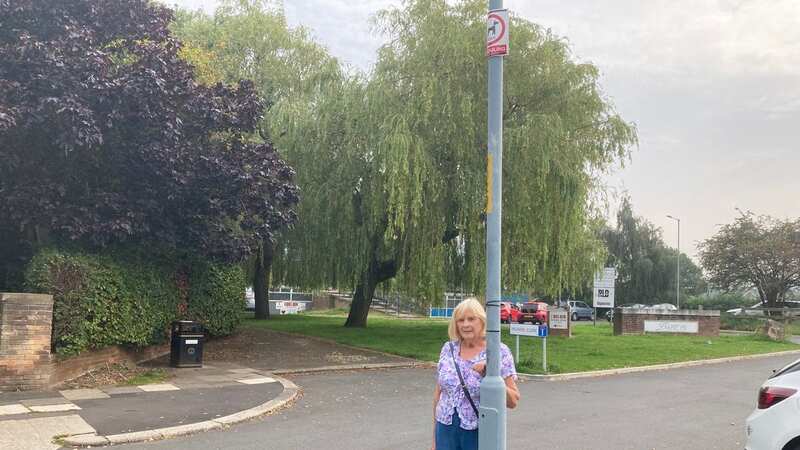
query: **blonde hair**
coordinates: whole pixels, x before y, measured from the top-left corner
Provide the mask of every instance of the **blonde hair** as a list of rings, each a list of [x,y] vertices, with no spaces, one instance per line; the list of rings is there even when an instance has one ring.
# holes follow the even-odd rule
[[[482,325],[480,336],[484,337],[486,333],[486,314],[483,306],[476,297],[469,297],[460,302],[453,311],[448,327],[448,334],[451,341],[460,341],[461,339],[456,322],[460,317],[469,312],[474,314],[480,321]]]

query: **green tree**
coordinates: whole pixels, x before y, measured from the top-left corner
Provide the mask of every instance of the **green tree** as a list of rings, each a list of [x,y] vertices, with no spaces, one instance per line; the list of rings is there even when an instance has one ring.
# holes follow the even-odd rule
[[[13,267],[0,270],[0,282],[18,284],[21,261],[17,256],[32,256],[32,246],[71,241],[85,247],[103,247],[122,242],[188,249],[206,256],[234,261],[253,253],[258,244],[293,222],[297,191],[292,181],[293,173],[270,144],[249,141],[265,109],[252,83],[243,80],[229,86],[196,84],[192,68],[179,57],[180,42],[168,31],[173,11],[147,0],[91,0],[72,2],[45,0],[21,2],[0,1],[0,212],[0,249],[14,251]]]
[[[677,250],[667,247],[664,242],[660,230],[643,218],[634,215],[630,199],[626,196],[622,201],[617,216],[616,229],[605,229],[603,236],[609,251],[607,265],[617,267],[616,295],[618,304],[644,303],[653,304],[666,302],[673,303],[676,297],[675,284]],[[705,283],[701,269],[682,252],[680,256],[681,298],[685,298],[686,294],[695,295],[705,291]]]
[[[346,326],[364,326],[376,284],[396,277],[396,285],[409,294],[429,300],[439,298],[447,284],[462,280],[468,289],[479,292],[484,284],[484,209],[486,202],[486,59],[482,50],[485,31],[485,1],[465,1],[452,5],[440,0],[407,1],[403,8],[381,11],[375,22],[388,38],[369,79],[344,82],[338,95],[325,97],[298,126],[290,127],[282,143],[287,159],[297,166],[304,199],[299,211],[301,222],[291,235],[288,266],[305,281],[355,286],[353,303]],[[512,54],[506,60],[503,275],[506,288],[558,292],[562,287],[582,285],[603,261],[603,246],[591,231],[590,193],[598,187],[596,176],[626,154],[636,141],[634,128],[621,119],[601,94],[596,67],[573,62],[564,40],[517,16],[511,24]],[[316,145],[302,146],[312,128],[318,130]]]
[[[715,236],[704,241],[700,247],[701,262],[708,275],[711,284],[724,290],[755,289],[764,307],[780,307],[793,288],[800,287],[800,220],[783,220],[765,216],[757,216],[750,212],[742,213],[733,223],[722,226]]]
[[[376,25],[388,38],[370,75],[347,73],[301,30],[287,28],[280,8],[273,4],[251,0],[225,3],[212,20],[194,17],[179,28],[178,35],[217,55],[232,79],[247,75],[272,104],[262,130],[296,169],[302,193],[297,227],[283,235],[274,253],[273,276],[288,283],[306,286],[336,286],[356,290],[347,326],[364,326],[376,286],[384,281],[425,302],[433,302],[447,286],[462,285],[476,293],[484,287],[484,209],[486,202],[486,59],[483,52],[485,29],[485,2],[470,0],[451,5],[442,0],[407,1],[402,8],[383,11],[376,18]],[[506,288],[553,292],[584,285],[604,259],[604,247],[594,231],[595,212],[589,199],[599,184],[597,178],[636,143],[635,130],[615,113],[600,91],[597,68],[574,62],[564,40],[517,16],[511,23],[512,54],[506,60],[503,277]]]
[[[225,0],[212,17],[201,12],[179,11],[171,29],[187,44],[182,51],[182,56],[194,65],[203,80],[218,81],[229,84],[243,78],[252,80],[267,103],[270,112],[259,125],[257,140],[282,143],[281,136],[285,134],[284,126],[291,125],[292,117],[308,115],[304,111],[314,104],[327,83],[342,80],[342,74],[339,65],[323,48],[312,41],[304,28],[289,28],[281,6],[282,2],[265,0]],[[249,261],[255,296],[256,318],[264,319],[269,317],[268,296],[274,249],[279,237],[261,242],[256,253]],[[309,140],[291,144],[308,145]]]

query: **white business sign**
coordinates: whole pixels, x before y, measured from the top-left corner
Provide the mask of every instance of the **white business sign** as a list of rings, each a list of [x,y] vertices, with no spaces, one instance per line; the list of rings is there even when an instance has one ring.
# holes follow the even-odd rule
[[[486,56],[502,56],[508,54],[509,44],[509,18],[507,9],[489,11],[487,18]]]
[[[593,294],[593,306],[596,308],[614,308],[614,299],[615,281],[617,276],[616,269],[612,267],[606,268],[595,274]]]
[[[288,314],[297,314],[298,312],[306,310],[306,302],[286,301],[277,301],[275,305],[281,315]]]
[[[567,309],[560,309],[556,308],[549,311],[549,325],[551,329],[568,329],[568,319],[569,315]]]
[[[651,320],[644,320],[644,332],[681,333],[699,333],[699,323],[695,321]]]

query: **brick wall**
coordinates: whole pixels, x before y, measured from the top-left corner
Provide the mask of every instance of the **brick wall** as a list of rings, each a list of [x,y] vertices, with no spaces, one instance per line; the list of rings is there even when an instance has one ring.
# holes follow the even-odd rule
[[[93,369],[110,364],[126,362],[135,364],[169,353],[169,344],[138,349],[131,349],[115,346],[84,353],[75,357],[57,360],[51,356],[51,347],[53,300],[51,295],[20,293],[0,293],[0,391],[9,391],[43,389],[49,388],[81,375]]]
[[[671,311],[648,308],[643,309],[625,308],[615,308],[613,322],[615,336],[616,335],[645,334],[645,321],[673,322],[698,322],[698,333],[691,333],[673,332],[664,334],[678,334],[705,336],[719,336],[720,322],[720,311],[706,310],[701,311],[695,310],[687,310]],[[662,334],[658,332],[652,334]]]
[[[51,344],[53,299],[51,295],[19,293],[0,293],[0,391],[35,389],[48,387],[52,369],[50,352]]]

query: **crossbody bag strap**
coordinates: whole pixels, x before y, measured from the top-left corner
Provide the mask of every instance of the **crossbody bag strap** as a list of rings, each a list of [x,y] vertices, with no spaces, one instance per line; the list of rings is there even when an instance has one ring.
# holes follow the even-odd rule
[[[478,410],[466,386],[457,361],[455,357],[453,342],[449,342],[449,345],[451,354],[457,374],[459,378],[461,387],[472,408],[476,415],[478,415]]]

